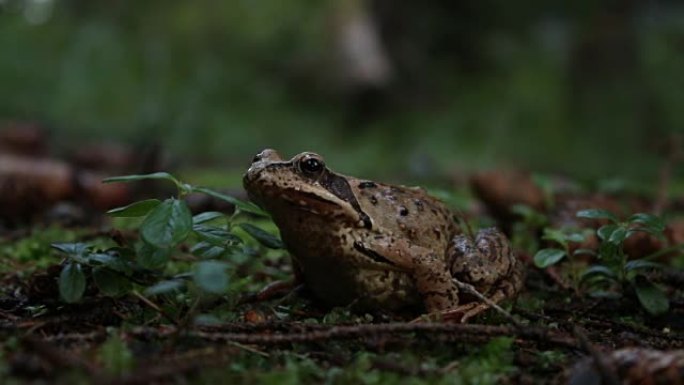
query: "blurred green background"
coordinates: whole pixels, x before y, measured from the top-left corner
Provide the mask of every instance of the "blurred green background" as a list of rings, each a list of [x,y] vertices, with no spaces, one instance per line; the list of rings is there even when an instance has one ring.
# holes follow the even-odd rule
[[[63,152],[91,141],[114,140],[130,143],[159,142],[181,161],[215,164],[237,169],[246,167],[254,153],[265,147],[275,147],[288,156],[306,149],[321,152],[338,170],[372,176],[395,172],[446,172],[504,166],[568,173],[583,178],[622,177],[654,182],[668,140],[684,127],[684,7],[680,1],[606,1],[580,0],[564,5],[532,0],[434,1],[414,2],[346,0],[118,1],[84,0],[0,0],[0,119],[37,121],[50,127],[52,138]]]

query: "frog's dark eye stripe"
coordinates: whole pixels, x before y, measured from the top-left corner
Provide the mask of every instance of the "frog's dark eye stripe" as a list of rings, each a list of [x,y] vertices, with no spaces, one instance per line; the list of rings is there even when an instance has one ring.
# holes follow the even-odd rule
[[[372,229],[372,222],[366,213],[363,212],[346,178],[342,177],[330,172],[325,172],[319,180],[322,186],[339,198],[349,203],[359,215],[360,218],[363,223],[363,227],[367,229]]]

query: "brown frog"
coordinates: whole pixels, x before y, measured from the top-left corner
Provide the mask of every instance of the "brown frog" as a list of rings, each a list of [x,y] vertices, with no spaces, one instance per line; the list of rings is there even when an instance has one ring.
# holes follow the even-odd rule
[[[522,285],[523,274],[522,265],[512,252],[509,242],[503,234],[492,228],[479,231],[474,239],[461,232],[452,213],[442,202],[428,195],[423,189],[390,185],[338,174],[327,168],[322,157],[314,153],[306,152],[284,161],[276,151],[267,148],[255,157],[243,180],[250,199],[271,214],[293,259],[296,270],[314,295],[329,305],[347,305],[352,303],[365,309],[378,308],[391,310],[422,304],[428,312],[458,313],[462,322],[489,307],[460,292],[454,279],[470,284],[492,301],[498,302],[517,293]],[[470,304],[459,306],[466,299],[470,299]]]

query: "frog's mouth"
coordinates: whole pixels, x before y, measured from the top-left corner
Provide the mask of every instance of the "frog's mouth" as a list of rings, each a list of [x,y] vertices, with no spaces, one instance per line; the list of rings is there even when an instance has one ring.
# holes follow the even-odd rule
[[[346,211],[340,203],[339,199],[331,199],[322,196],[317,193],[294,190],[283,190],[277,197],[283,200],[294,206],[296,206],[304,210],[313,212],[320,215],[327,212]],[[357,212],[353,212],[354,216]]]
[[[321,190],[311,191],[307,191],[300,189],[285,189],[276,197],[301,210],[306,211],[315,215],[319,215],[323,216],[327,215],[334,216],[341,214],[346,217],[359,221],[361,226],[369,229],[372,228],[372,220],[360,208],[356,200],[348,201],[340,197],[328,190],[322,190],[326,192],[321,194]]]

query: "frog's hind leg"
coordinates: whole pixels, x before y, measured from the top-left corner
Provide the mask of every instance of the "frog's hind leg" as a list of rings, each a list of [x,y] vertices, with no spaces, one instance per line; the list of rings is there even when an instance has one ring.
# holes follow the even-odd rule
[[[423,247],[411,244],[405,239],[388,235],[374,238],[372,243],[362,243],[358,242],[354,245],[356,250],[377,260],[381,259],[395,267],[410,274],[423,300],[427,312],[438,312],[452,308],[458,304],[458,290],[443,258],[441,258],[431,250]]]
[[[451,309],[444,313],[446,319],[459,318],[463,322],[507,298],[515,296],[522,286],[524,278],[524,273],[522,264],[513,253],[509,242],[505,235],[495,228],[479,230],[474,240],[465,234],[454,237],[448,251],[451,275],[462,285],[470,286],[473,290],[462,290],[466,293],[475,291],[481,295],[474,295],[475,301]],[[484,296],[487,300],[482,300],[479,296]]]

